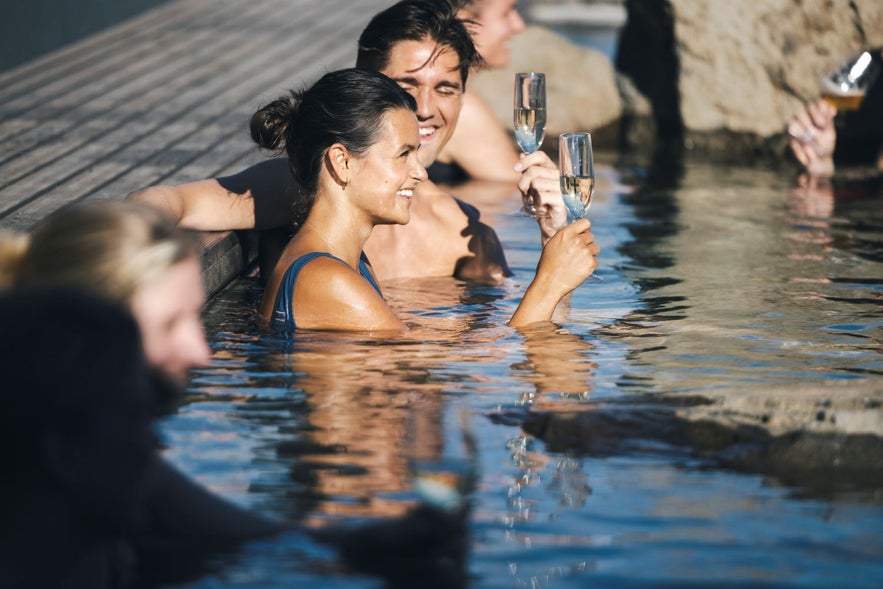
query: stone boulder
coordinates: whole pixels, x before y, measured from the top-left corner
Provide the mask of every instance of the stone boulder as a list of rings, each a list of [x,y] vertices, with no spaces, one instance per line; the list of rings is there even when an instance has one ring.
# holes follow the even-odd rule
[[[628,18],[620,37],[617,66],[652,103],[655,122],[663,142],[703,152],[739,154],[746,150],[767,151],[780,149],[784,146],[783,130],[789,118],[807,102],[819,97],[819,76],[845,55],[860,48],[883,46],[883,3],[878,0],[754,0],[750,2],[729,2],[722,0],[625,0]]]
[[[552,150],[556,148],[554,139],[559,133],[578,130],[592,132],[596,143],[614,140],[617,124],[623,112],[623,103],[613,66],[607,56],[597,50],[580,46],[544,27],[531,25],[512,40],[512,58],[508,68],[481,71],[470,78],[467,88],[485,98],[504,127],[511,130],[512,124],[514,74],[519,71],[545,72],[547,87],[547,122],[544,149]]]

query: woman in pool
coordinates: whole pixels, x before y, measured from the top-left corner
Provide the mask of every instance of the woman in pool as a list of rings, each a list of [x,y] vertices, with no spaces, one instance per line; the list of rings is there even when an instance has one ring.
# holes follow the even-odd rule
[[[308,90],[278,99],[256,112],[252,119],[252,136],[262,148],[286,150],[291,171],[302,191],[294,209],[294,222],[299,229],[287,246],[267,283],[260,311],[276,327],[291,331],[297,328],[366,331],[396,331],[405,328],[381,294],[362,249],[375,225],[408,223],[412,191],[427,175],[417,157],[419,138],[415,100],[384,74],[355,69],[346,69],[326,74]],[[599,251],[585,219],[564,228],[547,242],[535,278],[510,322],[514,326],[550,319],[557,303],[591,274],[597,264],[594,256]]]
[[[209,493],[193,498],[192,491],[168,484],[168,467],[159,456],[154,432],[148,361],[144,355],[139,326],[124,306],[84,290],[56,284],[0,290],[0,324],[5,328],[0,343],[0,370],[4,376],[3,409],[0,413],[0,448],[7,480],[0,488],[0,588],[40,587],[101,589],[157,586],[192,580],[201,571],[197,562],[237,541],[286,530],[290,545],[306,545],[311,539],[290,536],[307,531],[293,524],[279,524],[231,537],[227,530],[236,508],[215,512],[218,521],[205,520],[195,529],[191,510],[206,511],[200,500],[215,501]],[[332,544],[352,568],[401,582],[400,586],[464,586],[466,531],[463,518],[422,505],[404,517],[360,526],[309,532],[312,539]],[[157,528],[157,518],[178,518],[176,535]],[[164,493],[178,509],[157,512],[156,492]],[[432,585],[438,579],[460,581]]]

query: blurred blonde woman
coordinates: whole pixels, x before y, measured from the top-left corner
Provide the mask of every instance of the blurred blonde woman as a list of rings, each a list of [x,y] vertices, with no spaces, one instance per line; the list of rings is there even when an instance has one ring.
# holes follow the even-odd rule
[[[96,504],[103,520],[112,521],[117,538],[103,557],[83,559],[73,569],[72,583],[44,583],[39,586],[105,587],[116,572],[149,586],[182,581],[198,566],[190,562],[233,548],[241,542],[282,533],[307,533],[315,540],[335,546],[342,560],[354,570],[401,580],[407,574],[433,575],[440,567],[451,568],[452,554],[460,558],[465,532],[461,514],[451,515],[420,504],[402,517],[363,525],[309,531],[296,523],[276,520],[239,507],[199,485],[155,453],[155,446],[137,446],[128,441],[144,430],[143,420],[134,424],[131,408],[139,391],[149,395],[147,402],[154,405],[156,390],[144,391],[144,370],[133,376],[119,362],[138,354],[131,348],[124,318],[116,317],[114,325],[99,325],[82,296],[83,290],[130,307],[140,333],[148,365],[182,385],[188,369],[207,363],[210,354],[199,315],[205,300],[197,241],[158,210],[132,202],[116,201],[65,207],[39,222],[28,234],[0,231],[0,292],[0,311],[20,314],[52,304],[45,317],[33,317],[33,340],[41,342],[44,352],[21,337],[27,318],[13,325],[12,350],[16,341],[26,345],[19,355],[49,362],[63,355],[83,375],[98,367],[97,382],[107,383],[102,391],[121,386],[119,404],[110,396],[93,406],[95,394],[80,408],[85,415],[111,416],[98,433],[108,432],[98,453],[89,445],[89,456],[116,460],[111,466],[74,474],[78,502],[55,506],[92,510]],[[37,512],[51,531],[41,537],[34,521],[25,527],[28,539],[42,538],[40,557],[59,547],[72,562],[93,546],[82,546],[84,540],[63,527],[72,522],[55,518],[56,512],[43,507],[22,514],[22,522]],[[22,545],[18,526],[0,531],[0,547],[17,558],[16,567],[0,568],[0,586],[7,587],[9,576],[24,570],[34,579],[26,554],[33,554],[33,543]],[[137,506],[137,522],[122,521],[110,507]],[[78,312],[77,320],[58,323],[60,341],[50,340],[57,316]],[[92,386],[75,377],[70,390],[92,392]],[[69,571],[55,566],[42,571],[49,577],[65,577]],[[71,325],[92,325],[95,329],[77,334],[68,333]],[[57,417],[40,407],[36,413],[44,422]],[[72,432],[92,431],[93,422],[79,424]],[[27,381],[27,371],[19,369],[12,383]],[[132,487],[107,487],[132,478]],[[48,372],[49,385],[65,380]],[[86,344],[94,355],[83,351],[84,338],[101,345]],[[100,411],[111,403],[123,413]],[[103,427],[127,420],[124,429]],[[92,358],[90,367],[83,368],[80,357]],[[150,453],[150,469],[142,461],[144,452]],[[60,490],[60,479],[53,479],[53,489]],[[102,311],[115,319],[112,306]],[[110,361],[106,375],[100,370]],[[24,487],[30,481],[15,480]]]
[[[71,287],[94,293],[97,297],[123,304],[131,311],[140,333],[146,359],[151,368],[151,404],[154,415],[170,412],[184,387],[188,370],[208,363],[210,353],[199,314],[206,300],[202,278],[198,243],[193,235],[180,228],[161,211],[133,202],[114,201],[66,206],[36,224],[29,233],[0,233],[0,289],[27,292],[35,288],[59,287],[59,293]],[[150,522],[145,522],[144,535],[170,545],[205,542],[228,543],[278,533],[284,526],[232,504],[204,489],[163,459],[158,461],[149,486],[143,489],[150,514]]]
[[[197,240],[158,210],[130,202],[115,201],[71,206],[59,210],[37,223],[29,233],[0,233],[0,287],[60,284],[83,287],[105,297],[126,304],[134,315],[141,331],[144,348],[150,364],[175,383],[183,384],[189,369],[207,363],[210,354],[199,315],[205,300]]]

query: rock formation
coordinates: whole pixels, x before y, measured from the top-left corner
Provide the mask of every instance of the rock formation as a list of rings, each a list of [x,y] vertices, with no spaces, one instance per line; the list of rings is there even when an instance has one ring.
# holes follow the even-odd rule
[[[883,4],[876,0],[758,0],[750,2],[728,2],[724,0],[625,0],[629,20],[621,33],[617,66],[652,103],[656,123],[664,139],[694,150],[715,154],[775,149],[787,120],[808,101],[819,97],[819,75],[853,50],[883,45]]]
[[[544,149],[554,149],[554,139],[561,132],[578,130],[611,134],[623,112],[623,102],[618,89],[614,69],[608,57],[599,51],[577,45],[543,27],[530,26],[512,41],[512,61],[508,68],[482,71],[470,79],[468,88],[482,96],[489,102],[499,120],[508,128],[512,127],[513,81],[515,72],[522,71],[544,72],[547,78],[547,122]]]
[[[531,26],[512,40],[512,64],[505,70],[480,72],[469,87],[488,99],[504,126],[511,127],[511,82],[514,71],[546,71],[549,100],[546,149],[555,149],[548,139],[565,130],[592,130],[599,145],[694,151],[704,155],[733,157],[783,155],[786,151],[785,124],[806,102],[819,97],[819,75],[849,53],[862,48],[883,47],[883,3],[878,0],[754,0],[746,3],[723,0],[624,0],[628,18],[621,32],[615,68],[605,54],[573,43],[541,26]]]

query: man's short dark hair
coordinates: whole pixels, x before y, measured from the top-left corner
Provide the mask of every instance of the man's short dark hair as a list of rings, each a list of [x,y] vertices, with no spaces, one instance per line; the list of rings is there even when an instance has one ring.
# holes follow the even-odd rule
[[[356,67],[376,71],[382,71],[388,66],[392,47],[398,42],[432,40],[442,48],[449,48],[457,54],[459,59],[459,69],[464,87],[470,70],[479,66],[482,60],[463,21],[456,16],[456,10],[449,0],[403,0],[375,15],[364,30],[359,40]]]

